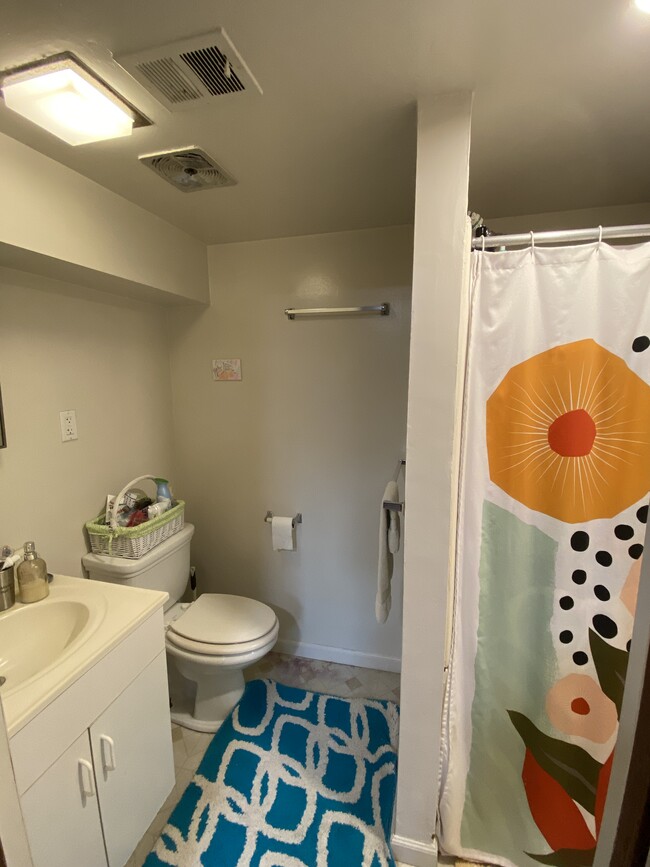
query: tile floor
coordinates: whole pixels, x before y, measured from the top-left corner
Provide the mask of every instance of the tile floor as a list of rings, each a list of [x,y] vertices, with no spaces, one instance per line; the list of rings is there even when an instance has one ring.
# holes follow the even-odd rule
[[[398,674],[298,657],[272,652],[245,672],[247,680],[263,677],[272,679],[284,684],[345,697],[374,698],[399,702],[399,692],[400,678]],[[176,781],[174,788],[138,845],[125,867],[141,867],[161,832],[171,812],[194,774],[213,735],[200,733],[172,725],[172,735]]]

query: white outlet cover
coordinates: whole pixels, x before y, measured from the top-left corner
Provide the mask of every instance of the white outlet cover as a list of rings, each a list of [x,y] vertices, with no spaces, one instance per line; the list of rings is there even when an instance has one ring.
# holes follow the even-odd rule
[[[61,438],[62,442],[73,441],[78,439],[77,428],[76,414],[75,410],[67,410],[60,412],[60,418]]]

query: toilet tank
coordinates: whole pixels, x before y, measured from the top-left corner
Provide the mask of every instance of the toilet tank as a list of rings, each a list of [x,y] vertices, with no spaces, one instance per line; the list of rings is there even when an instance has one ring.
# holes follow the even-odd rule
[[[165,606],[165,611],[179,600],[185,591],[189,577],[190,565],[190,544],[194,531],[194,526],[186,523],[180,531],[158,545],[140,559],[128,559],[99,554],[86,554],[82,559],[83,564],[89,574],[90,579],[148,589],[166,591],[170,597]]]

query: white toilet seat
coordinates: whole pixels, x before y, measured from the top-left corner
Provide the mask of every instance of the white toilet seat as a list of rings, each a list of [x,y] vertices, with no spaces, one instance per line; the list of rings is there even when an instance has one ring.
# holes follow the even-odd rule
[[[167,643],[171,650],[177,648],[186,653],[212,657],[233,657],[257,652],[277,638],[278,622],[274,611],[268,606],[256,600],[227,594],[204,594],[188,606],[180,606],[182,613],[174,617],[176,606],[168,612]]]

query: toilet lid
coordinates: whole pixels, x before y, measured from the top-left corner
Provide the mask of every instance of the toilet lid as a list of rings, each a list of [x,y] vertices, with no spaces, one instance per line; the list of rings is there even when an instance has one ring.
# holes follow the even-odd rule
[[[170,630],[181,636],[190,640],[208,644],[230,644],[241,643],[258,639],[274,628],[276,621],[276,615],[272,609],[259,601],[239,596],[223,594],[202,594],[179,618],[170,624]]]

